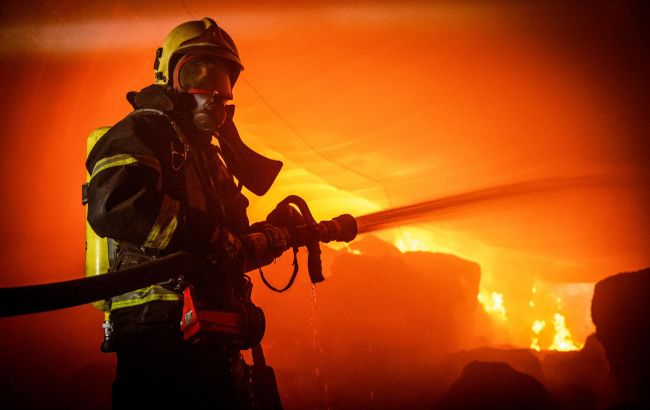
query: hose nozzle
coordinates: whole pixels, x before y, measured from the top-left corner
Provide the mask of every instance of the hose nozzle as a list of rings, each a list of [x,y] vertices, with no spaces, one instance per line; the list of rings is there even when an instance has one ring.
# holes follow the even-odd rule
[[[319,241],[327,243],[327,242],[334,241],[350,242],[355,238],[358,232],[356,219],[352,216],[348,214],[343,214],[330,220],[324,221],[317,224],[317,228],[320,236]]]

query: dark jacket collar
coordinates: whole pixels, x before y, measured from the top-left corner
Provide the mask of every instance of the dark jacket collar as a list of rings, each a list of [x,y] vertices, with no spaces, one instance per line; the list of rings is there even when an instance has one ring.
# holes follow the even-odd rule
[[[170,94],[167,87],[152,84],[137,92],[132,91],[127,94],[127,101],[132,105],[135,110],[142,109],[156,109],[164,112],[177,123],[188,137],[193,141],[201,143],[209,143],[211,140],[211,136],[202,134],[196,127],[193,122],[191,113],[187,112],[179,108]]]
[[[161,110],[167,113],[172,113],[174,110],[174,103],[171,97],[166,92],[164,87],[153,84],[144,88],[138,92],[132,91],[127,94],[127,99],[134,109],[140,109],[145,108]]]

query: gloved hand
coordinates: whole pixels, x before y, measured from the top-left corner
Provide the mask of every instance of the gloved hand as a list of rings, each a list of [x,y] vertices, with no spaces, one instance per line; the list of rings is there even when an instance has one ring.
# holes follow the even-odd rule
[[[287,204],[285,205],[280,205],[277,207],[267,216],[266,220],[267,222],[276,226],[280,226],[288,229],[289,230],[293,229],[296,227],[304,224],[304,217],[292,206]]]
[[[261,221],[251,225],[251,232],[262,233],[266,240],[266,245],[262,255],[259,255],[263,258],[266,257],[271,257],[271,260],[278,257],[289,248],[289,234],[287,229],[283,227],[273,225],[265,221]]]
[[[223,228],[216,228],[210,240],[209,247],[210,253],[217,262],[224,267],[234,266],[243,257],[242,246],[242,242],[227,229]]]
[[[212,293],[219,289],[223,289],[223,281],[243,273],[246,263],[246,257],[242,241],[227,229],[217,227],[214,230],[210,239],[205,246],[198,249],[201,253],[205,264],[197,268],[192,274],[192,283],[200,296],[208,299],[214,296]]]

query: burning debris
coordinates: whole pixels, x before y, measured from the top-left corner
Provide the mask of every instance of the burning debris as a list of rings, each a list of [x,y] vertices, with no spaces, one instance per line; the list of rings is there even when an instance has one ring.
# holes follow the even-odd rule
[[[503,302],[503,294],[495,291],[493,291],[488,295],[484,292],[479,293],[477,297],[478,301],[482,304],[484,310],[489,314],[493,315],[497,320],[502,321],[507,321],[508,319],[505,308]]]
[[[513,333],[520,333],[515,327],[520,326],[522,321],[530,321],[530,341],[529,348],[539,352],[543,350],[556,351],[571,351],[580,350],[584,344],[576,340],[567,322],[567,315],[562,306],[562,298],[555,296],[550,292],[544,295],[534,286],[531,291],[533,296],[528,302],[528,307],[512,302],[509,307],[514,311],[517,317],[516,323],[510,323],[506,307],[505,297],[503,293],[496,291],[481,291],[477,297],[483,309],[494,321],[498,326]],[[580,295],[581,299],[586,295]],[[513,339],[514,344],[518,343]]]
[[[476,297],[484,314],[477,321],[476,336],[483,340],[484,344],[496,346],[505,344],[522,347],[526,346],[537,351],[575,351],[582,347],[587,336],[593,332],[593,326],[588,313],[594,284],[587,282],[549,282],[530,272],[523,266],[516,270],[508,265],[494,263],[499,257],[500,250],[487,247],[469,246],[466,240],[446,237],[437,231],[413,227],[406,227],[392,231],[393,237],[389,239],[401,253],[416,252],[433,252],[454,254],[479,263],[482,269],[480,289]],[[361,252],[354,247],[354,252]]]
[[[555,313],[553,317],[553,326],[555,333],[553,338],[553,342],[548,350],[569,351],[578,350],[582,348],[583,344],[576,345],[572,339],[571,333],[566,326],[566,320],[564,316],[559,313]]]

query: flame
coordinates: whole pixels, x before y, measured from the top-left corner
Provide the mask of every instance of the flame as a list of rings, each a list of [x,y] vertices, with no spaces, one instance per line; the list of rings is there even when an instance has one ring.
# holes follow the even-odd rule
[[[415,234],[410,231],[406,231],[401,233],[398,238],[394,241],[394,245],[403,253],[407,252],[426,251],[431,251],[431,247],[427,243],[421,239]]]
[[[530,346],[530,348],[536,350],[536,351],[540,351],[541,349],[539,345],[539,337],[538,337],[541,331],[545,328],[546,324],[547,323],[543,320],[535,320],[532,325],[532,329],[533,333],[537,336],[533,336]]]
[[[553,334],[552,341],[547,350],[568,351],[580,350],[584,344],[577,344],[573,341],[571,332],[566,325],[566,316],[556,311],[553,315]],[[540,334],[546,327],[546,321],[539,319],[534,321],[531,328],[533,333],[529,347],[534,350],[541,351],[540,340]],[[550,299],[554,301],[558,310],[561,308],[562,298],[554,295]],[[528,303],[531,308],[535,308],[535,302],[532,300]],[[531,291],[536,296],[537,290],[534,286]]]
[[[521,346],[527,345],[536,351],[547,350],[568,351],[581,349],[583,345],[573,340],[573,336],[566,323],[567,313],[576,315],[574,306],[577,297],[588,300],[593,290],[593,284],[566,285],[538,282],[530,287],[530,297],[518,303],[516,296],[509,300],[509,310],[506,310],[503,286],[508,284],[501,283],[492,271],[490,264],[490,252],[485,248],[452,236],[442,230],[428,231],[412,227],[395,230],[391,241],[402,253],[418,251],[451,253],[478,262],[481,266],[481,284],[477,298],[482,308],[500,327],[500,337],[503,342]],[[586,332],[580,326],[576,325],[578,335]],[[566,305],[560,294],[573,302]],[[580,322],[580,317],[573,319]]]
[[[505,307],[503,302],[504,300],[503,294],[495,291],[492,291],[489,295],[485,292],[480,292],[477,297],[478,301],[482,304],[485,311],[487,313],[498,319],[500,321],[504,322],[508,320]]]
[[[541,349],[539,345],[539,339],[535,337],[533,337],[530,347],[532,349],[539,352]]]
[[[343,243],[343,248],[349,253],[356,255],[360,255],[362,254],[360,250],[353,248],[347,243]]]
[[[543,320],[535,320],[532,326],[532,329],[535,334],[539,334],[544,328],[546,326],[546,322]]]
[[[550,350],[569,351],[578,350],[582,348],[584,344],[577,345],[573,342],[571,333],[566,326],[566,320],[564,316],[559,313],[554,313],[553,324],[555,332],[552,345],[548,349]]]

